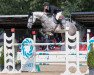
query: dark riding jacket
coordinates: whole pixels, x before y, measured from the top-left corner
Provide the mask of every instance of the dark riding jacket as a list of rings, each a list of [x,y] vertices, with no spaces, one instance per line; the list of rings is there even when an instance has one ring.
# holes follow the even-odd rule
[[[52,14],[56,14],[61,11],[63,11],[63,10],[53,5],[49,5],[49,9],[45,11],[48,13]]]

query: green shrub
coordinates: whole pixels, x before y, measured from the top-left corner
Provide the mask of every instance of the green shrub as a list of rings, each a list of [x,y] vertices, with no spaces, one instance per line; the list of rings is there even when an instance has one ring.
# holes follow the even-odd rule
[[[94,68],[94,51],[93,50],[89,52],[88,55],[87,64],[89,68]]]
[[[92,69],[93,68],[94,70],[94,52],[93,43],[91,46],[91,49],[89,53],[88,52],[87,64],[90,69]]]
[[[2,50],[0,60],[0,65],[4,65],[4,50]]]

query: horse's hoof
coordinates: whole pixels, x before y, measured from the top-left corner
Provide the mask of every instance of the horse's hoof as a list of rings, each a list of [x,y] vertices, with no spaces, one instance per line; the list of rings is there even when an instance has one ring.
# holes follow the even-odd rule
[[[45,33],[50,36],[52,36],[54,35],[50,32]]]
[[[49,33],[49,36],[53,36],[52,32],[50,35]]]

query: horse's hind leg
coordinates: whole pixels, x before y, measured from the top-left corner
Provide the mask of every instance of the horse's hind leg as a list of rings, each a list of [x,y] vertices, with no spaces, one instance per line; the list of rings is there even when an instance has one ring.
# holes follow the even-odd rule
[[[53,36],[53,34],[50,30],[49,32],[49,28],[48,30],[46,29],[42,29],[43,33],[50,36]]]
[[[58,25],[58,26],[55,30],[54,32],[57,33],[65,33],[65,29],[63,27],[62,29],[60,25]]]
[[[53,34],[51,32],[43,30],[44,29],[40,29],[39,31],[44,37],[46,35],[53,36]]]
[[[51,32],[47,32],[44,34],[51,36],[53,36],[53,33]]]

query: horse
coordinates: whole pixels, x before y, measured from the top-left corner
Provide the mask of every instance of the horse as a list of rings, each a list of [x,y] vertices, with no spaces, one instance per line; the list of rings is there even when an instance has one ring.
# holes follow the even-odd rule
[[[40,32],[43,32],[45,34],[52,35],[54,33],[65,33],[66,26],[67,27],[69,27],[68,33],[72,36],[73,35],[76,33],[77,29],[74,22],[70,22],[69,20],[62,19],[63,25],[58,24],[54,21],[56,21],[53,16],[54,15],[49,15],[44,12],[32,12],[32,14],[33,15],[29,16],[27,26],[30,30],[34,24],[35,23],[37,19],[41,21],[42,25],[42,29],[41,27]],[[40,24],[39,23],[39,25],[40,25]]]

